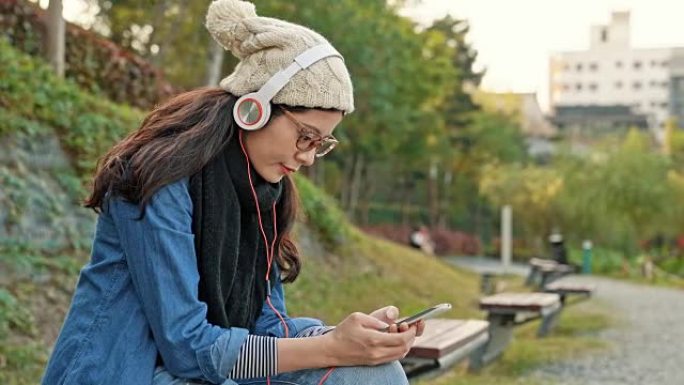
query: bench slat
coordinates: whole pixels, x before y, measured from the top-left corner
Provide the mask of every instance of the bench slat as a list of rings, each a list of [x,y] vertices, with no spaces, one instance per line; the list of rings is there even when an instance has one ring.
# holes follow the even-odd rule
[[[407,356],[431,359],[438,359],[454,351],[487,332],[488,322],[480,320],[462,320],[440,319],[432,319],[426,321],[426,326],[424,335],[416,338],[415,343]]]
[[[544,290],[548,292],[555,292],[578,293],[590,293],[596,289],[595,285],[584,284],[572,282],[555,281],[545,286]]]
[[[560,298],[557,294],[551,293],[502,293],[491,296],[485,297],[480,300],[480,307],[482,310],[486,310],[498,308],[505,308],[525,310],[539,311],[547,307],[551,307],[559,303]]]

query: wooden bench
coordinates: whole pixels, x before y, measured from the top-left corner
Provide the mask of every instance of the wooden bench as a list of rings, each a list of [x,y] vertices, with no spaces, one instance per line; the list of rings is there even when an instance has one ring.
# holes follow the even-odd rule
[[[578,301],[574,301],[573,303],[581,300],[590,298],[596,287],[596,285],[584,284],[567,280],[562,280],[553,282],[543,287],[542,290],[547,293],[552,293],[560,295],[561,304],[564,305],[568,304],[567,297],[574,296],[578,298]]]
[[[534,286],[540,288],[542,288],[552,282],[560,278],[575,272],[574,266],[562,264],[552,260],[536,258],[532,258],[529,262],[530,269],[527,277],[525,283],[528,286]]]
[[[400,361],[408,377],[413,378],[437,375],[446,369],[461,362],[483,346],[488,341],[488,329],[489,325],[488,321],[478,320],[432,319],[426,321],[426,327],[423,335],[416,339],[413,346],[407,356]]]
[[[541,317],[542,321],[537,333],[538,337],[545,337],[555,325],[562,308],[559,295],[552,293],[501,293],[495,295],[482,298],[479,303],[480,309],[488,312],[487,319],[489,323],[489,341],[471,354],[470,361],[470,371],[477,371],[485,365],[501,355],[512,339],[513,327]]]

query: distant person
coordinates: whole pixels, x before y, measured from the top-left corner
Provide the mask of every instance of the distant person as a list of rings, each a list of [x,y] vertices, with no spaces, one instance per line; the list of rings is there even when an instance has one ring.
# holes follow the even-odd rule
[[[221,81],[220,87],[202,88],[179,94],[153,110],[133,133],[115,145],[100,160],[86,206],[97,211],[98,217],[90,261],[81,271],[71,305],[42,378],[43,385],[99,385],[262,384],[340,384],[408,385],[407,378],[398,360],[405,356],[426,325],[423,321],[409,327],[407,323],[395,324],[399,311],[391,305],[370,313],[353,313],[333,328],[316,319],[287,316],[283,284],[296,280],[302,264],[291,234],[299,203],[291,174],[325,156],[338,142],[331,134],[345,115],[354,111],[352,83],[343,59],[325,38],[310,29],[273,18],[258,17],[252,3],[235,0],[216,0],[210,5],[205,25],[219,44],[233,52],[240,60],[233,73]]]
[[[409,245],[414,248],[418,249],[422,249],[423,245],[425,241],[425,236],[422,230],[422,226],[414,226],[411,231],[411,232],[409,236]]]
[[[558,233],[554,233],[550,235],[549,240],[551,247],[551,253],[552,259],[560,264],[568,264],[567,253],[567,249],[566,249],[562,235]]]
[[[431,238],[428,228],[424,225],[420,225],[413,228],[413,229],[409,237],[409,244],[414,248],[419,249],[425,253],[432,255],[434,252],[434,243]]]

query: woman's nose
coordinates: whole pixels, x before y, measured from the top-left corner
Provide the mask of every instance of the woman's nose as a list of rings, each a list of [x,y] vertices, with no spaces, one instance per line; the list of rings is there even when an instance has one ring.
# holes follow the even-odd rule
[[[315,156],[316,152],[314,147],[313,149],[306,151],[298,151],[295,157],[299,163],[300,162],[303,166],[310,166],[314,164],[315,160]]]

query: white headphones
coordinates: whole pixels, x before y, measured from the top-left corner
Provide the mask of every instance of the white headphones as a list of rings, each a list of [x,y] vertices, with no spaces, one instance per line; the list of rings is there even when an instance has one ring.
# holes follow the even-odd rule
[[[296,57],[293,62],[286,68],[279,71],[275,74],[257,91],[241,96],[236,102],[234,106],[233,113],[234,120],[240,128],[250,131],[257,130],[263,127],[269,120],[271,113],[271,106],[270,101],[288,82],[295,74],[322,59],[333,56],[343,59],[340,53],[335,50],[330,44],[322,44],[308,49]]]

